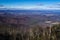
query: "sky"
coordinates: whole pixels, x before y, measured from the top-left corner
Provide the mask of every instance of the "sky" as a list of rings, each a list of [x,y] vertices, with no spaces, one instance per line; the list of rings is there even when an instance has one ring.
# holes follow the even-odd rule
[[[51,9],[60,10],[60,0],[0,0],[0,8],[6,8],[10,9],[14,8],[17,9],[31,9],[34,10],[32,9],[36,10],[45,9],[46,10],[47,9]]]

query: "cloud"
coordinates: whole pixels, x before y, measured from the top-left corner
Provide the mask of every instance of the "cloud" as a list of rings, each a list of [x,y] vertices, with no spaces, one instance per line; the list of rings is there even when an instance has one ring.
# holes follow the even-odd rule
[[[37,3],[37,6],[43,6],[45,5],[41,3]]]
[[[4,7],[4,5],[0,5],[0,7]]]
[[[59,6],[60,6],[60,3],[55,4]]]
[[[58,6],[58,2],[57,4],[49,4],[37,3],[37,4],[30,6],[32,5],[28,6],[29,5],[25,6],[15,5],[7,5],[9,6],[4,5],[0,5],[0,8],[4,8],[13,9],[13,8],[18,9],[30,9],[39,10],[43,9],[44,10],[50,9],[48,10],[52,9],[56,10],[60,10],[60,5],[59,7],[60,3]]]
[[[0,5],[0,9],[5,8],[5,6],[4,5]]]

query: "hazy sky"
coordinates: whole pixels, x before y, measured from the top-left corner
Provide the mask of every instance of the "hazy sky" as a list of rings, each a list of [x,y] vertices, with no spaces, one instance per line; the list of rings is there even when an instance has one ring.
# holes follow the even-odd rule
[[[60,0],[0,0],[0,8],[11,8],[24,9],[59,9],[60,11]]]

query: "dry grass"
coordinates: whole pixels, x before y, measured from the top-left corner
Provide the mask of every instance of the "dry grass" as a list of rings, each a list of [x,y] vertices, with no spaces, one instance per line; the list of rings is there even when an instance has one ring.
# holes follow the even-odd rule
[[[3,25],[1,23],[0,28],[0,40],[53,40],[57,40],[57,39],[56,35],[55,30],[57,30],[57,26],[55,27],[54,25],[51,29],[50,27],[42,28],[41,26],[37,25],[36,25],[33,27],[29,27],[28,29],[24,27],[22,28],[18,27],[20,28],[15,27],[11,25],[5,25],[7,24]],[[2,34],[3,37],[1,37]],[[50,31],[51,31],[51,32],[50,33]],[[7,39],[7,38],[8,38],[9,39]]]

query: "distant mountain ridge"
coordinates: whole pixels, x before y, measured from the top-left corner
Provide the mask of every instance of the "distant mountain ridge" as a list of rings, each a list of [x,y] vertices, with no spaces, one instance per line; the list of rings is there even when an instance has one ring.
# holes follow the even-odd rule
[[[17,13],[26,14],[30,14],[28,15],[33,14],[56,14],[60,15],[60,10],[0,10],[0,12],[8,12],[9,13],[10,12],[15,13],[19,14]]]

